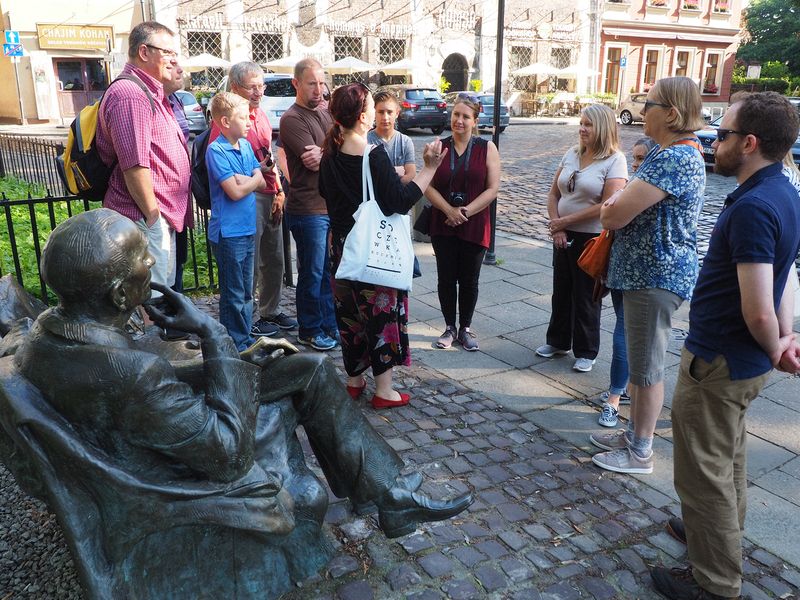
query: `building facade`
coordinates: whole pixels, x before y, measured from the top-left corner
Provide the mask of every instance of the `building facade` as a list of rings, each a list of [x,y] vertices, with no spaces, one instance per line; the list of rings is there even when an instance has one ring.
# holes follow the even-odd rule
[[[47,11],[25,0],[0,0],[6,28],[19,31],[26,54],[15,67],[8,59],[0,59],[0,75],[12,83],[16,68],[26,120],[69,122],[82,107],[95,100],[125,64],[129,31],[144,18],[157,20],[177,31],[182,57],[193,57],[204,53],[233,62],[250,58],[263,65],[282,58],[315,57],[325,66],[350,55],[377,67],[367,73],[331,76],[335,85],[355,76],[377,85],[407,81],[426,86],[439,86],[443,78],[451,91],[471,88],[493,91],[498,50],[498,0],[271,0],[135,0],[112,7],[104,0],[83,0],[80,11],[65,0],[47,2]],[[527,92],[565,90],[578,93],[607,92],[622,98],[632,91],[644,91],[658,77],[683,73],[703,83],[705,101],[725,103],[737,44],[741,0],[552,0],[547,3],[524,0],[505,0],[501,59],[503,92],[512,104]],[[0,119],[19,120],[21,115],[15,86],[7,85],[0,92]],[[214,88],[224,74],[224,69],[209,69],[191,74],[192,88]],[[516,77],[514,71],[535,63],[567,71],[559,75]],[[403,60],[407,68],[383,72],[380,67]]]
[[[740,41],[741,0],[608,0],[602,7],[598,85],[600,91],[616,94],[621,98],[635,92],[646,92],[657,79],[670,76],[686,76],[695,80],[701,88],[704,105],[720,113],[727,104],[736,51]]]

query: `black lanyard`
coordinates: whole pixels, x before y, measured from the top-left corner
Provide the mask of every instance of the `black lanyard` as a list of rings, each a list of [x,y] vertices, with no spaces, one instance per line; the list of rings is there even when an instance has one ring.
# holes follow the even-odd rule
[[[449,189],[452,193],[452,188],[453,180],[458,169],[463,165],[464,165],[465,178],[464,183],[466,189],[466,178],[468,171],[471,152],[474,140],[474,136],[471,136],[465,152],[460,156],[457,165],[455,161],[455,140],[451,136],[450,168],[451,169],[449,185]]]

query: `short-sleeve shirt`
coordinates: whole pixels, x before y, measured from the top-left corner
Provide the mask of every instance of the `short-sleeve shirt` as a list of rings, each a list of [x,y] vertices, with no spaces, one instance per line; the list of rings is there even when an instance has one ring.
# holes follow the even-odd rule
[[[211,216],[208,227],[208,237],[214,243],[219,243],[219,238],[240,237],[256,234],[256,205],[254,191],[237,201],[231,200],[225,193],[221,186],[222,182],[237,174],[251,176],[260,166],[249,143],[244,139],[239,139],[239,149],[234,148],[224,136],[220,136],[214,141],[209,143],[206,154],[206,160],[209,176],[211,199]]]
[[[617,151],[602,159],[596,159],[586,167],[581,170],[579,148],[575,146],[566,153],[560,164],[561,171],[557,183],[561,195],[558,204],[558,214],[562,217],[578,212],[597,205],[601,201],[606,180],[617,178],[627,180],[628,174],[626,158],[622,152]],[[597,220],[585,221],[569,226],[570,231],[586,233],[598,233],[603,229],[598,216]],[[575,174],[573,192],[569,191],[569,179]]]
[[[732,380],[747,379],[767,373],[772,367],[768,356],[750,333],[742,314],[737,265],[749,263],[771,264],[773,272],[773,302],[777,312],[789,274],[800,247],[800,203],[797,192],[781,171],[781,164],[775,163],[759,170],[728,196],[712,232],[707,253],[698,280],[690,310],[690,328],[686,343],[687,349],[710,363],[720,353],[726,358]]]
[[[325,200],[321,195],[318,188],[319,172],[310,170],[305,167],[300,157],[306,150],[307,145],[322,146],[326,134],[333,124],[333,120],[328,110],[323,108],[309,109],[295,103],[282,115],[280,123],[280,139],[286,156],[290,179],[290,191],[286,203],[286,213],[299,216],[322,215],[328,214]]]
[[[116,160],[117,164],[112,173],[103,205],[135,221],[142,219],[143,215],[127,189],[122,171],[138,166],[149,169],[155,197],[162,215],[175,231],[183,231],[190,194],[190,180],[191,170],[189,156],[182,132],[160,82],[128,62],[121,73],[137,76],[147,87],[155,102],[155,113],[143,90],[133,81],[119,81],[110,87],[103,97],[96,136],[98,152],[104,163],[110,166]]]
[[[249,107],[249,118],[251,126],[248,132],[246,139],[254,150],[257,158],[263,160],[265,151],[271,152],[272,129],[266,114],[260,107]],[[257,191],[266,194],[272,194],[276,193],[277,189],[276,177],[273,169],[262,169],[262,174],[265,181],[265,186]],[[220,135],[220,131],[217,125],[212,121],[209,137],[209,143],[213,141]]]
[[[609,265],[608,288],[623,290],[634,290],[660,288],[670,291],[687,301],[691,298],[697,275],[698,263],[696,244],[697,220],[702,207],[706,176],[703,158],[695,147],[683,144],[674,144],[662,149],[656,145],[633,176],[658,188],[668,194],[665,198],[644,210],[624,227],[616,231]]]
[[[369,144],[377,145],[379,143],[383,145],[388,155],[393,166],[401,167],[407,164],[415,162],[415,153],[413,144],[410,138],[406,135],[399,132],[394,132],[394,135],[388,140],[384,140],[373,130],[367,133],[367,140]]]

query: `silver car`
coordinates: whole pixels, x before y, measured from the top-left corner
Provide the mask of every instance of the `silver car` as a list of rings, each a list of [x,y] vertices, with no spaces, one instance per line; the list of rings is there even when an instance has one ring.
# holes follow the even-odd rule
[[[181,102],[183,110],[189,124],[189,131],[196,134],[204,131],[208,126],[204,110],[195,97],[191,92],[183,90],[179,90],[175,93]]]

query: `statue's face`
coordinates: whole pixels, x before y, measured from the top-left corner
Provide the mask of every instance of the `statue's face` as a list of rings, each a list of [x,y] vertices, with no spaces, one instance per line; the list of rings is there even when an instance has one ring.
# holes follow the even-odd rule
[[[146,240],[137,227],[133,225],[124,233],[125,239],[122,245],[126,253],[126,258],[131,266],[131,270],[124,284],[125,292],[129,309],[137,306],[150,298],[151,293],[150,284],[151,278],[150,269],[155,263],[155,259],[149,252]]]

